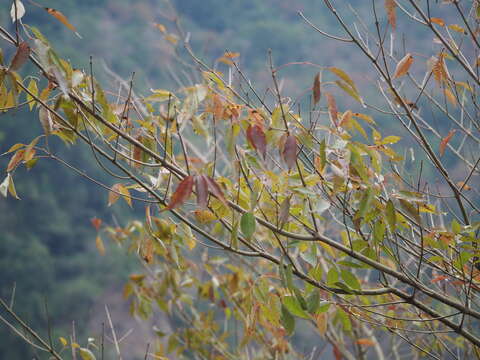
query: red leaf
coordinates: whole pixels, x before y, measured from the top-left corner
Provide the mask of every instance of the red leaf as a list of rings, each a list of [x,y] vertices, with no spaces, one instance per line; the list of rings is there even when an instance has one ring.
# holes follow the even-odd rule
[[[95,231],[98,231],[102,223],[102,220],[98,218],[97,219],[96,217],[91,219],[92,226],[97,230]]]
[[[343,358],[343,356],[341,352],[337,346],[335,345],[333,345],[333,352],[335,359],[336,360],[342,360]]]
[[[328,108],[331,120],[335,126],[337,126],[338,118],[338,112],[336,103],[335,99],[332,94],[328,93],[326,93]]]
[[[446,137],[442,139],[440,143],[439,150],[440,156],[443,156],[445,152],[446,147],[448,143],[456,132],[455,128],[454,130],[451,130]]]
[[[261,126],[256,124],[254,125],[250,125],[247,129],[247,139],[251,145],[255,150],[259,152],[262,157],[265,158],[266,154],[266,137],[264,132]]]
[[[194,177],[192,176],[187,176],[180,182],[171,198],[169,203],[167,207],[161,210],[163,211],[170,210],[182,205],[191,194],[193,189]]]
[[[296,164],[297,154],[297,141],[295,136],[293,135],[288,135],[285,141],[284,146],[282,152],[282,156],[284,160],[287,165],[289,170]]]
[[[448,276],[444,275],[439,275],[437,276],[431,280],[431,283],[435,283],[440,281],[448,279]]]
[[[15,71],[19,69],[28,59],[30,54],[31,49],[27,42],[23,42],[21,43],[20,43],[14,56],[9,67],[9,70]]]
[[[314,79],[313,88],[313,97],[314,105],[318,103],[320,101],[321,95],[321,88],[320,75],[318,72]]]
[[[199,207],[204,208],[207,206],[208,196],[208,184],[207,177],[204,175],[199,175],[195,176],[195,183],[197,199],[197,203]]]
[[[221,201],[224,205],[228,206],[228,203],[224,195],[223,191],[216,181],[212,178],[207,176],[205,176],[205,178],[208,184],[208,187],[212,194]]]

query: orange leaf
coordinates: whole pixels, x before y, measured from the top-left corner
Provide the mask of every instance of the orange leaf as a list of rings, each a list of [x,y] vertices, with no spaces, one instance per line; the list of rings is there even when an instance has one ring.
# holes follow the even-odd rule
[[[326,93],[327,102],[328,106],[328,110],[330,117],[331,120],[334,125],[337,126],[338,118],[338,112],[336,103],[335,99],[332,94],[328,93]]]
[[[385,8],[387,13],[387,17],[388,21],[391,26],[393,31],[397,30],[396,29],[396,12],[395,14],[396,5],[395,0],[385,0]]]
[[[318,103],[320,101],[321,95],[321,88],[320,73],[317,73],[314,79],[313,88],[313,97],[314,105]]]
[[[207,177],[204,175],[198,175],[194,177],[195,183],[195,184],[197,199],[197,203],[199,207],[204,208],[207,206],[208,196],[209,192],[208,191],[208,186]]]
[[[191,194],[193,189],[194,177],[192,176],[187,176],[180,182],[171,198],[169,203],[167,207],[161,210],[163,211],[170,210],[182,205],[187,199]]]
[[[455,130],[451,130],[446,137],[442,139],[440,143],[439,150],[440,156],[443,156],[447,145],[455,133],[457,131],[454,129]]]
[[[266,137],[264,132],[261,126],[256,124],[252,125],[248,125],[250,126],[247,128],[247,139],[251,146],[260,153],[260,154],[265,160],[266,152]]]
[[[335,359],[336,360],[341,360],[343,359],[343,355],[340,350],[336,345],[333,345],[333,352]]]
[[[370,339],[366,338],[361,338],[357,340],[356,339],[356,343],[361,345],[370,346],[374,346],[375,344],[375,342]]]
[[[80,38],[81,38],[80,34],[78,33],[76,29],[68,20],[65,15],[64,15],[59,11],[52,8],[50,8],[46,7],[45,10],[59,21],[65,26],[72,31]]]
[[[434,75],[435,80],[440,84],[442,81],[446,81],[449,79],[449,75],[444,59],[445,56],[442,52],[436,60],[435,58],[435,62],[433,65],[432,71]]]
[[[102,223],[102,220],[98,218],[97,219],[96,217],[91,219],[92,226],[97,230],[95,231],[98,231]]]
[[[293,168],[295,166],[297,157],[297,141],[295,136],[293,135],[288,135],[286,138],[281,155],[287,165],[289,170]]]
[[[7,172],[10,172],[16,168],[19,163],[23,160],[25,151],[24,149],[20,149],[22,150],[18,150],[12,157],[9,162],[7,166]]]
[[[96,240],[96,246],[98,251],[100,255],[104,256],[105,254],[105,247],[101,237],[99,236],[101,235],[97,235]]]
[[[396,67],[395,72],[393,76],[393,80],[394,79],[404,76],[409,70],[409,69],[413,62],[413,56],[409,53],[407,53],[398,63]]]
[[[443,27],[444,25],[445,27],[445,23],[443,19],[435,17],[434,17],[430,18],[430,20],[431,22]]]
[[[9,69],[9,70],[14,71],[18,70],[28,59],[31,51],[31,49],[27,42],[26,43],[25,41],[20,43],[14,56],[10,64]]]

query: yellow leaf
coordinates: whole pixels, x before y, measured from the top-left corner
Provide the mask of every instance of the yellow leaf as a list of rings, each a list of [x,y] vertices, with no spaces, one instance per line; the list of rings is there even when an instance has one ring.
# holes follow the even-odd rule
[[[154,27],[155,27],[161,32],[165,34],[166,32],[166,28],[163,24],[157,23],[153,23]]]
[[[466,34],[466,32],[464,28],[456,24],[451,24],[453,25],[449,25],[448,28],[452,30],[462,34]]]
[[[315,322],[318,330],[321,335],[324,336],[327,330],[327,314],[323,313],[321,313],[315,315]]]
[[[217,219],[217,218],[215,215],[215,214],[208,210],[195,210],[194,212],[196,220],[202,224],[207,224]]]
[[[455,96],[450,89],[446,88],[444,88],[444,93],[446,98],[452,105],[456,107],[457,103],[457,100]]]
[[[35,104],[33,96],[35,96],[38,96],[38,91],[37,82],[36,80],[32,78],[29,83],[28,88],[29,92],[33,95],[32,97],[29,93],[27,93],[26,98],[29,103],[29,109],[32,110]]]
[[[398,63],[395,70],[393,77],[393,79],[399,78],[407,74],[412,64],[414,59],[412,55],[408,52]]]
[[[63,337],[60,337],[59,340],[64,347],[68,345],[68,341]]]

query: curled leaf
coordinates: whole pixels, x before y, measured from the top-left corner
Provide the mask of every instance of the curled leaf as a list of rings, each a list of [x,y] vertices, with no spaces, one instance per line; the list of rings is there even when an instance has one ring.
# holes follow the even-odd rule
[[[59,11],[55,9],[46,7],[45,10],[59,21],[65,26],[72,31],[80,38],[82,37],[80,35],[77,31],[75,27],[70,23],[65,15]]]
[[[318,103],[320,101],[321,95],[321,88],[320,73],[317,73],[314,79],[313,86],[313,99],[314,105]]]
[[[399,78],[405,75],[409,70],[412,64],[414,59],[412,55],[408,52],[398,63],[395,70],[393,77],[393,79]]]
[[[161,210],[163,211],[170,210],[178,207],[182,205],[188,198],[191,194],[193,189],[194,180],[194,176],[187,176],[180,182],[171,198],[169,203],[167,207]]]
[[[31,51],[31,49],[27,42],[26,43],[25,41],[20,43],[14,56],[10,64],[9,69],[9,70],[14,71],[18,70],[28,59]]]
[[[449,142],[455,133],[457,131],[454,129],[450,131],[447,136],[442,139],[439,146],[439,150],[440,156],[443,156],[445,152],[446,147]]]
[[[208,184],[207,179],[205,175],[198,175],[194,177],[195,183],[195,184],[197,199],[197,203],[199,207],[204,208],[207,206],[208,196]]]
[[[14,0],[16,1],[12,3],[10,14],[12,21],[13,22],[14,22],[21,19],[25,14],[25,9],[23,3],[19,0]]]
[[[253,124],[255,125],[250,125],[247,129],[247,139],[251,146],[265,159],[266,153],[266,137],[264,132],[261,126],[257,124]]]

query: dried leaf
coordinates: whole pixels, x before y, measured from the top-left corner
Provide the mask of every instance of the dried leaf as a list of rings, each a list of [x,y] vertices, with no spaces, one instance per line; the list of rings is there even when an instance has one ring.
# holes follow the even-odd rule
[[[454,129],[450,131],[447,136],[442,139],[439,146],[439,150],[440,156],[443,156],[445,152],[446,147],[449,142],[455,133],[457,131]]]
[[[31,49],[27,42],[26,43],[25,41],[20,43],[14,56],[10,64],[9,69],[9,70],[14,71],[18,70],[28,59],[31,51]]]
[[[337,126],[338,118],[338,112],[336,103],[335,99],[332,94],[328,93],[326,93],[327,102],[328,106],[328,110],[330,117],[331,120],[334,125]]]
[[[321,95],[321,88],[320,73],[317,73],[314,79],[313,86],[313,99],[314,105],[318,103],[320,101]]]
[[[207,224],[217,219],[217,218],[214,213],[209,210],[195,210],[194,213],[196,219],[199,223],[203,224]]]
[[[45,10],[59,21],[65,26],[72,31],[80,38],[81,38],[80,34],[78,33],[76,28],[70,23],[65,15],[59,11],[52,8],[50,8],[46,7]]]
[[[278,216],[279,227],[282,228],[284,224],[288,221],[290,214],[290,204],[291,196],[288,196],[280,205]]]
[[[395,70],[393,77],[393,79],[395,79],[404,76],[409,70],[412,64],[414,59],[412,55],[408,52],[398,63]]]
[[[443,27],[444,25],[445,27],[445,23],[443,19],[437,17],[434,17],[430,18],[430,20],[431,22]]]
[[[342,360],[343,358],[342,352],[340,350],[335,344],[333,347],[333,352],[335,359],[336,360]]]
[[[170,210],[178,207],[182,205],[188,198],[191,194],[193,189],[194,180],[194,176],[187,176],[180,182],[171,198],[169,203],[167,207],[161,210],[163,211]]]
[[[456,184],[458,188],[464,190],[468,191],[472,189],[469,185],[462,181],[458,182],[456,183],[458,184]]]
[[[297,154],[297,140],[295,136],[290,134],[286,138],[283,148],[282,153],[281,153],[284,160],[287,165],[289,170],[293,168],[296,164]]]
[[[208,190],[208,186],[207,177],[204,175],[198,175],[194,177],[195,183],[195,184],[197,199],[197,205],[202,208],[206,208],[207,207],[208,195],[209,194]]]
[[[155,27],[161,32],[165,34],[166,32],[166,28],[163,24],[157,23],[153,23],[154,28]]]
[[[435,61],[433,65],[432,70],[434,77],[438,84],[440,84],[445,81],[449,80],[449,73],[444,60],[445,55],[442,53],[437,57],[439,58],[435,58]]]
[[[23,3],[19,0],[15,0],[15,1],[12,5],[11,9],[10,14],[12,21],[13,22],[17,21],[15,20],[20,20],[25,14],[25,9]]]
[[[253,124],[255,125],[250,125],[247,129],[247,139],[251,146],[265,159],[266,153],[266,137],[264,132],[261,126],[257,124]]]
[[[42,106],[39,111],[39,119],[43,128],[45,135],[50,135],[53,129],[53,123],[51,115],[49,110],[43,106]]]
[[[385,8],[387,13],[387,17],[388,21],[391,26],[393,31],[397,30],[396,29],[396,14],[395,10],[396,8],[396,4],[395,0],[385,0]]]

